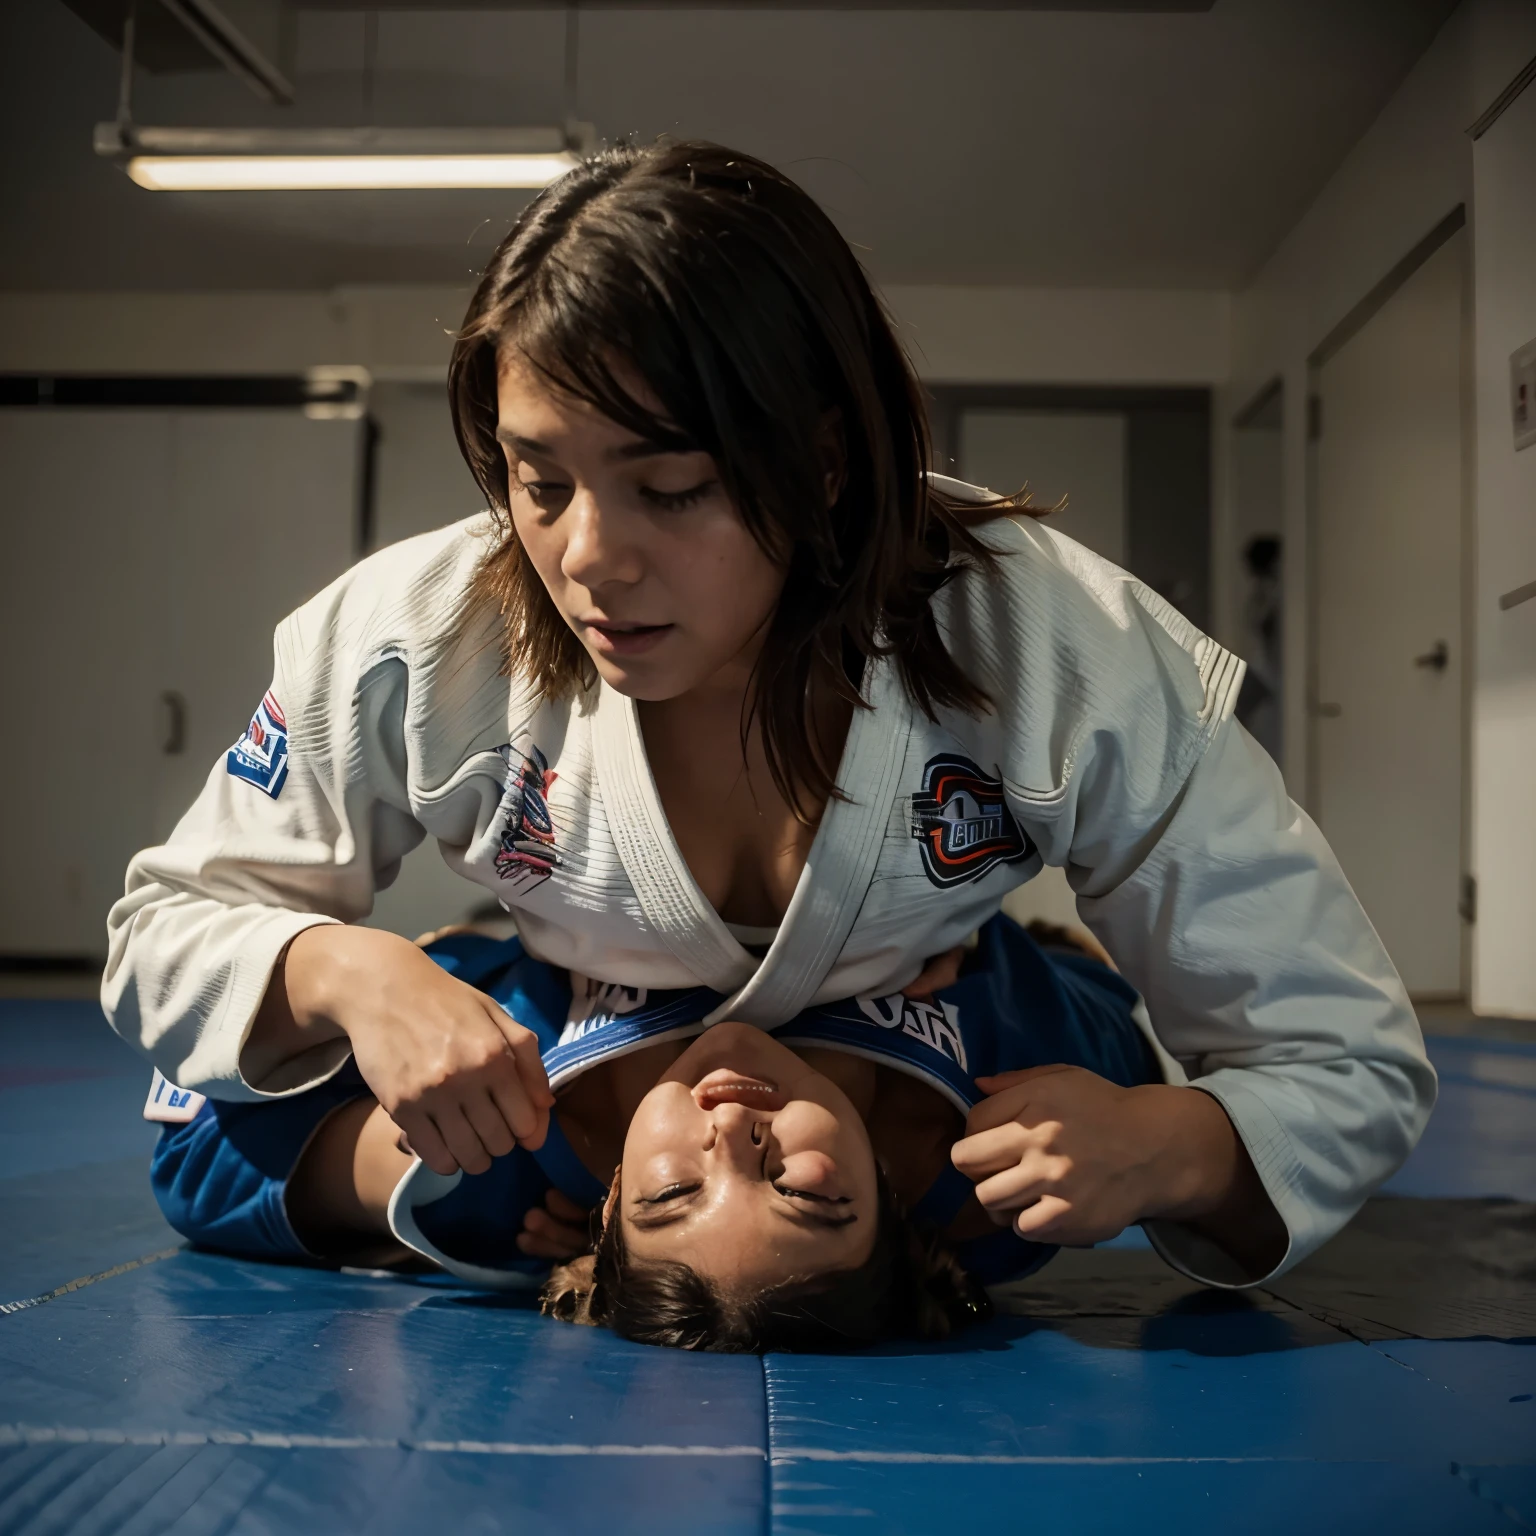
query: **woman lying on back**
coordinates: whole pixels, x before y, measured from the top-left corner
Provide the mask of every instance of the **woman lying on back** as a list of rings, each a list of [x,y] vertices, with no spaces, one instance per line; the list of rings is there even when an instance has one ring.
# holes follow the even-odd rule
[[[720,1001],[689,1029],[728,1019],[772,1030],[836,999],[888,997],[977,929],[1045,862],[1065,866],[1085,920],[1147,1004],[1164,1088],[1138,1100],[1135,1136],[1124,1136],[1124,1090],[1094,1072],[1044,1074],[1032,1084],[1010,1183],[1019,1237],[1080,1242],[1145,1217],[1169,1262],[1213,1284],[1251,1284],[1296,1261],[1337,1229],[1412,1147],[1433,1101],[1434,1079],[1400,981],[1317,830],[1288,799],[1273,764],[1230,718],[1242,666],[1142,584],[984,492],[927,475],[927,429],[912,373],[855,258],[817,206],[771,167],[711,146],[686,144],[602,154],[534,200],[490,262],[455,348],[449,391],[460,441],[491,512],[371,556],[279,627],[272,691],[166,846],[139,854],[109,924],[108,1016],[182,1090],[274,1108],[350,1069],[434,1172],[477,1174],[541,1134],[550,1101],[534,1033],[402,939],[355,925],[416,842],[435,835],[449,864],[513,911],[527,953],[546,968],[633,989],[706,990]]]
[[[983,1285],[1028,1275],[1056,1251],[1008,1229],[1027,1199],[1017,1184],[1037,1085],[1065,1071],[1117,1090],[1120,1106],[1111,1146],[1136,1138],[1149,1100],[1167,1092],[1135,993],[1075,935],[1045,930],[1044,947],[1001,916],[985,924],[976,947],[939,956],[905,993],[816,1006],[771,1033],[751,1025],[698,1023],[721,999],[710,991],[656,992],[566,980],[512,942],[459,932],[428,946],[437,963],[524,1021],[555,1099],[520,1145],[479,1174],[440,1176],[415,1159],[354,1068],[279,1104],[207,1100],[188,1120],[166,1126],[153,1162],[153,1188],[172,1226],[201,1245],[248,1257],[394,1266],[419,1254],[473,1284],[544,1292],[545,1310],[570,1321],[607,1322],[631,1339],[717,1350],[852,1347],[884,1337],[938,1338],[989,1312]],[[1104,1233],[1145,1209],[1133,1178],[1078,1217]],[[596,1254],[549,1274],[549,1262],[588,1252],[591,1212],[597,1220]]]

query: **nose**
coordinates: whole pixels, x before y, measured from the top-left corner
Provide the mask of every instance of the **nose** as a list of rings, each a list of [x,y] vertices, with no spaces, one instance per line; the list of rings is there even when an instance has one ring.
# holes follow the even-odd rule
[[[764,1142],[769,1133],[769,1124],[749,1107],[735,1104],[721,1104],[710,1112],[716,1133],[714,1150],[734,1172],[756,1176],[762,1165]]]
[[[605,512],[591,491],[578,486],[562,517],[567,529],[567,539],[561,563],[562,572],[568,580],[591,591],[613,584],[634,584],[641,575],[639,551],[624,533],[624,520],[610,510]]]

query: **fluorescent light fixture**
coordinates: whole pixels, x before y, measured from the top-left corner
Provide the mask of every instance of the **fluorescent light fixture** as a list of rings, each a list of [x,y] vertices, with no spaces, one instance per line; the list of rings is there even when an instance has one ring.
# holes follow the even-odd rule
[[[135,155],[126,162],[127,175],[138,185],[152,191],[230,191],[462,188],[544,188],[578,163],[573,155],[515,155],[411,156],[168,157]]]
[[[589,124],[572,125],[572,129],[418,130],[358,129],[294,130],[218,130],[122,127],[114,123],[97,126],[96,152],[121,164],[135,184],[152,191],[221,191],[494,188],[541,188],[577,166],[580,152],[596,141]]]

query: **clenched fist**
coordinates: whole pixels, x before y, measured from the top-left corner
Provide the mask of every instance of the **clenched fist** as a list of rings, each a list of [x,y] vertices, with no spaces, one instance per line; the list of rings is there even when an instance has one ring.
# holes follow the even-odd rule
[[[324,924],[301,932],[289,945],[262,1012],[278,1016],[257,1020],[268,1036],[268,1053],[345,1034],[363,1079],[414,1150],[434,1172],[479,1174],[519,1144],[533,1149],[542,1146],[554,1102],[533,1032],[519,1025],[493,1000],[447,973],[409,941],[380,930]]]
[[[977,1200],[1001,1224],[1010,1223],[1021,1238],[1073,1246],[1093,1245],[1146,1218],[1161,1217],[1213,1228],[1212,1236],[1222,1242],[1230,1225],[1233,1249],[1250,1248],[1245,1231],[1255,1201],[1273,1215],[1241,1142],[1218,1101],[1197,1089],[1156,1084],[1125,1089],[1083,1068],[1056,1064],[975,1080],[988,1097],[969,1112],[965,1136],[952,1149],[953,1165],[976,1183]]]

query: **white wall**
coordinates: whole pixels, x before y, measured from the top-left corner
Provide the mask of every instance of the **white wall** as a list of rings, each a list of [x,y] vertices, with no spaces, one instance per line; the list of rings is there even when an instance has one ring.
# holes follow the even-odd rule
[[[1536,799],[1530,789],[1536,753],[1536,611],[1498,612],[1497,594],[1536,575],[1536,453],[1513,454],[1507,401],[1509,352],[1536,335],[1536,90],[1529,90],[1475,147],[1465,131],[1536,51],[1536,8],[1526,0],[1465,0],[1377,119],[1253,282],[1233,299],[1230,397],[1237,406],[1277,375],[1285,382],[1283,522],[1287,561],[1285,764],[1292,792],[1306,799],[1307,561],[1307,356],[1413,246],[1459,203],[1467,206],[1474,251],[1474,565],[1470,596],[1474,642],[1472,705],[1472,872],[1479,878],[1479,919],[1473,930],[1473,1002],[1478,1011],[1536,1014]],[[1231,546],[1230,507],[1219,507],[1218,546]]]
[[[1470,75],[1471,16],[1465,5],[1453,15],[1407,79],[1251,284],[1233,299],[1230,401],[1236,409],[1278,375],[1284,382],[1283,469],[1283,528],[1286,563],[1284,769],[1293,796],[1306,800],[1307,668],[1306,514],[1308,354],[1448,212],[1471,198],[1471,146],[1463,131],[1476,115]],[[1232,549],[1231,537],[1217,538],[1218,554]]]
[[[1001,288],[934,286],[893,286],[884,292],[920,374],[931,382],[1000,383],[1210,385],[1227,379],[1230,345],[1228,294],[1219,291]]]
[[[445,366],[453,330],[462,319],[468,289],[353,287],[324,292],[78,293],[0,293],[0,370],[34,372],[163,370],[254,373],[340,363],[367,366],[383,376],[422,377]],[[1228,295],[1208,291],[897,286],[885,293],[920,372],[934,382],[1211,384],[1226,378],[1229,348]]]
[[[0,293],[0,370],[16,372],[181,372],[247,374],[292,371],[325,364],[361,364],[387,377],[441,373],[450,351],[449,333],[462,321],[468,290],[425,288],[343,288],[326,292]]]
[[[1536,1017],[1536,601],[1501,612],[1497,596],[1536,578],[1536,447],[1514,452],[1509,399],[1509,354],[1536,337],[1536,88],[1529,88],[1474,146],[1476,458],[1477,514],[1472,616],[1477,655],[1472,704],[1472,859],[1479,883],[1479,914],[1473,944],[1473,1005],[1480,1012]],[[1481,16],[1473,62],[1482,100],[1492,100],[1513,72],[1508,61],[1536,55],[1536,5],[1488,5]]]

